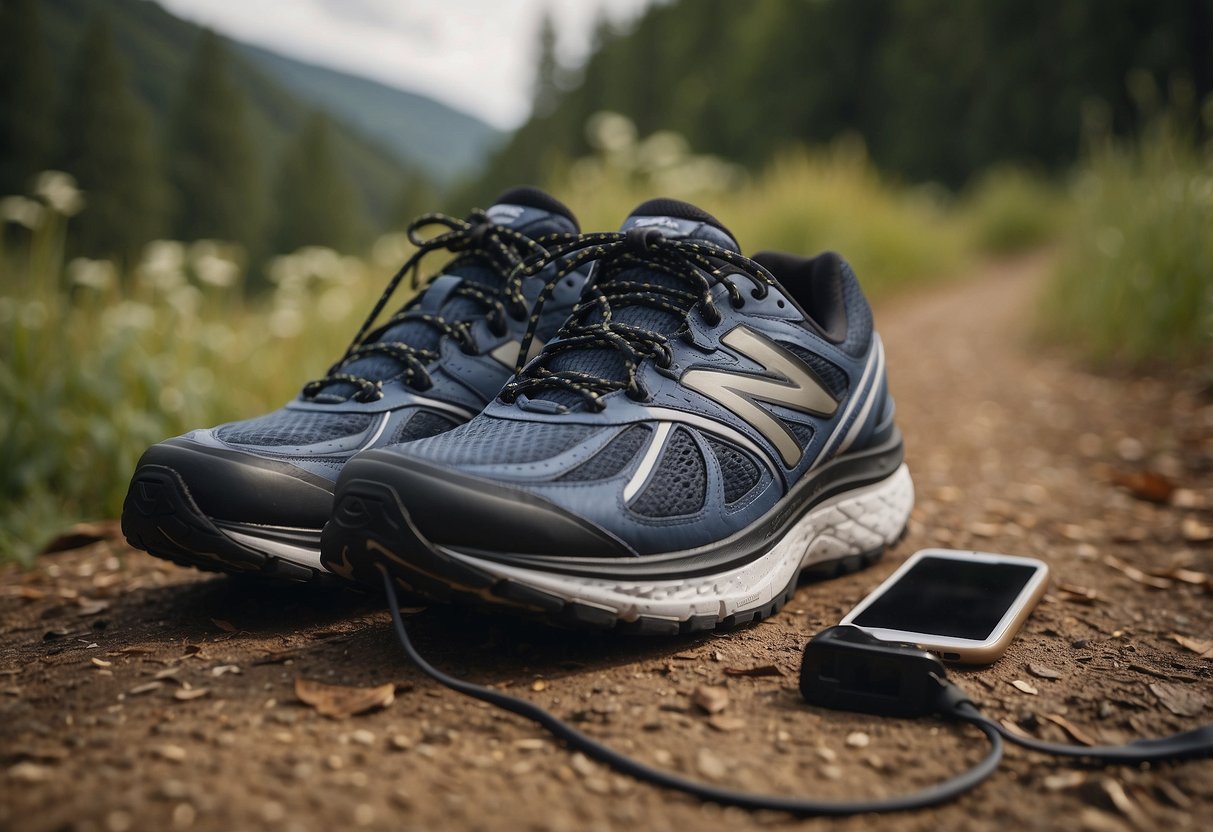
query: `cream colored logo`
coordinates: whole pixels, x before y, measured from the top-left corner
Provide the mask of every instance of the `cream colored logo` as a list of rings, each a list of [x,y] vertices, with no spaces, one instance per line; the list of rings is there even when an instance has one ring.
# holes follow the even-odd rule
[[[703,369],[690,369],[681,376],[680,383],[716,401],[747,422],[775,446],[787,468],[794,467],[802,458],[802,451],[795,437],[783,422],[758,403],[773,404],[823,417],[833,416],[839,403],[824,387],[814,372],[793,354],[746,327],[739,326],[727,332],[720,342],[762,366],[769,375],[762,375]]]

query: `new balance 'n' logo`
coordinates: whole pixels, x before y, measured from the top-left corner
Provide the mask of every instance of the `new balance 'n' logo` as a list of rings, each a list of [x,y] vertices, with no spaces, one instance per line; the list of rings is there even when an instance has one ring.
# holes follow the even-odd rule
[[[796,439],[783,422],[757,402],[773,404],[824,417],[832,416],[839,403],[824,387],[813,371],[793,354],[744,326],[739,326],[727,332],[720,342],[760,365],[771,375],[745,374],[705,369],[692,369],[683,373],[680,380],[682,384],[716,401],[750,424],[775,446],[787,467],[792,468],[800,461],[802,451]]]

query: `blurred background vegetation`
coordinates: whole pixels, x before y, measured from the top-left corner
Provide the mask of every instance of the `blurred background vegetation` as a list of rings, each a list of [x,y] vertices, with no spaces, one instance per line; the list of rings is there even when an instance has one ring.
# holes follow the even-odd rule
[[[587,229],[615,228],[633,205],[657,194],[691,199],[721,217],[748,249],[841,250],[877,299],[931,280],[962,279],[984,259],[1047,250],[1053,271],[1040,302],[1038,334],[1097,366],[1142,372],[1211,366],[1213,334],[1213,0],[911,0],[679,0],[656,3],[624,29],[602,22],[583,66],[562,66],[549,21],[539,31],[532,117],[510,135],[432,100],[225,39],[141,0],[0,0],[0,557],[25,559],[68,521],[117,514],[133,462],[148,444],[191,428],[249,416],[279,405],[335,359],[408,247],[399,230],[413,214],[439,209],[462,215],[509,185],[533,181],[569,202]]]

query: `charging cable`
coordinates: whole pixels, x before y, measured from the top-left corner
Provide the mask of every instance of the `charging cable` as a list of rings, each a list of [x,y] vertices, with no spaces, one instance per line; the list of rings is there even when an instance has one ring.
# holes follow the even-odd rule
[[[705,783],[642,763],[618,752],[587,735],[532,702],[445,674],[422,657],[409,638],[393,581],[384,570],[383,579],[395,631],[406,655],[422,672],[445,687],[528,719],[585,755],[638,780],[715,803],[753,810],[774,810],[802,816],[833,816],[913,810],[947,802],[970,790],[994,773],[1003,755],[1003,739],[1042,753],[1128,763],[1213,756],[1213,724],[1162,739],[1136,741],[1122,746],[1084,747],[1042,742],[1011,733],[998,722],[982,715],[965,693],[946,679],[946,670],[937,657],[915,647],[878,641],[854,626],[833,627],[815,636],[807,645],[801,676],[801,692],[810,704],[891,716],[939,715],[974,726],[986,736],[991,748],[983,759],[968,770],[923,790],[882,800],[833,801],[744,792]]]

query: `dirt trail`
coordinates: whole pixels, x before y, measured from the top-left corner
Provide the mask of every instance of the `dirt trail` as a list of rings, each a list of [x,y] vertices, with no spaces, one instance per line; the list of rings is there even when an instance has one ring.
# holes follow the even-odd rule
[[[971,763],[983,749],[976,735],[932,721],[895,721],[810,709],[800,702],[794,683],[805,639],[836,620],[909,553],[929,545],[1041,555],[1055,568],[1054,586],[1006,657],[988,669],[954,674],[989,713],[1046,739],[1066,739],[1055,719],[1102,742],[1168,733],[1213,720],[1213,663],[1172,638],[1213,639],[1213,589],[1200,577],[1213,574],[1213,515],[1213,406],[1183,382],[1098,377],[1027,348],[1023,338],[1043,260],[1030,258],[877,310],[919,500],[908,540],[874,569],[834,581],[803,586],[788,608],[769,622],[728,635],[660,640],[569,633],[436,607],[413,618],[420,645],[439,665],[476,680],[507,686],[580,723],[586,731],[650,762],[750,789],[831,797],[884,795],[925,785]],[[34,571],[0,568],[0,830],[338,829],[513,829],[870,828],[873,819],[805,820],[719,808],[639,785],[559,748],[528,724],[435,687],[405,663],[374,600],[349,592],[254,587],[173,567],[109,542],[43,557]],[[885,829],[1199,829],[1213,820],[1213,760],[1147,769],[1081,767],[1012,750],[995,779],[946,808],[878,820]],[[298,677],[348,685],[397,684],[396,702],[385,710],[341,720],[323,718],[297,700],[293,681]],[[1167,506],[1136,499],[1108,475],[1158,470],[1185,488]],[[694,708],[691,695],[704,684],[727,686],[730,704],[713,719]],[[728,672],[765,666],[782,675],[738,676]]]

